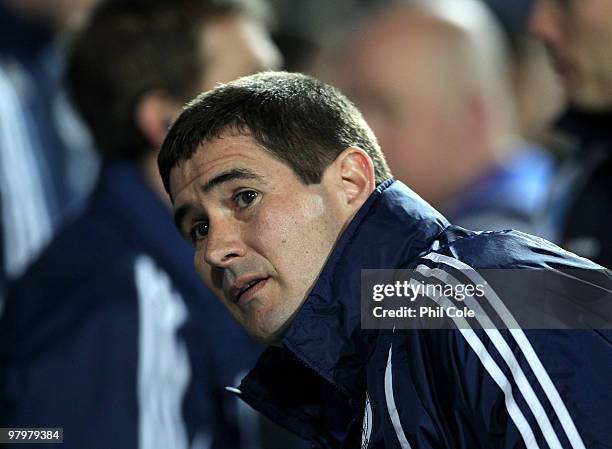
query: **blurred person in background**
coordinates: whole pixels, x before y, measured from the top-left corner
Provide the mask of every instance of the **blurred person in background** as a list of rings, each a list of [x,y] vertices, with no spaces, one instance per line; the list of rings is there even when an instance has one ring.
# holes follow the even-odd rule
[[[0,243],[2,253],[0,257],[0,306],[7,281],[20,275],[48,242],[68,212],[77,209],[80,202],[90,191],[95,181],[98,166],[89,135],[75,114],[61,86],[61,75],[64,59],[65,38],[82,20],[97,0],[1,0],[0,5]]]
[[[270,5],[274,12],[275,21],[272,36],[283,57],[284,70],[292,72],[299,72],[320,77],[327,72],[329,61],[324,57],[334,45],[340,36],[344,35],[345,27],[365,17],[384,0],[339,0],[332,2],[325,0],[310,0],[306,2],[299,0],[271,0]]]
[[[574,138],[578,149],[575,156],[567,165],[553,205],[555,223],[560,235],[561,244],[567,249],[589,258],[607,267],[612,267],[612,235],[609,230],[612,216],[612,2],[608,0],[536,0],[531,16],[530,31],[544,43],[569,101],[568,109],[558,124],[559,130]]]
[[[332,80],[354,100],[374,130],[394,174],[459,225],[473,229],[516,229],[540,235],[548,235],[538,216],[545,203],[554,166],[548,154],[524,138],[524,128],[538,128],[551,120],[559,106],[559,91],[553,91],[536,104],[541,110],[526,123],[521,123],[519,117],[530,117],[527,104],[517,103],[516,98],[534,95],[531,83],[514,83],[521,68],[510,58],[500,27],[484,4],[475,0],[455,1],[436,0],[427,2],[388,2],[349,34],[338,61],[337,70],[331,70]]]
[[[0,328],[0,423],[10,427],[63,427],[65,448],[238,448],[242,438],[256,438],[239,433],[235,400],[223,390],[259,355],[259,350],[221,309],[201,283],[192,265],[193,251],[175,230],[156,165],[157,151],[170,125],[186,100],[201,91],[242,75],[279,65],[278,57],[262,21],[242,3],[194,0],[105,1],[95,9],[85,27],[74,37],[67,64],[67,85],[75,104],[90,128],[103,161],[99,179],[86,210],[63,228],[21,279],[10,285]]]
[[[563,90],[555,80],[555,74],[548,58],[543,44],[531,36],[528,31],[529,17],[534,0],[517,0],[510,2],[503,0],[483,0],[500,24],[508,47],[511,67],[511,79],[521,135],[531,142],[540,142],[558,158],[563,150],[561,142],[557,141],[555,133],[551,132],[551,126],[561,113],[565,102],[565,98]]]

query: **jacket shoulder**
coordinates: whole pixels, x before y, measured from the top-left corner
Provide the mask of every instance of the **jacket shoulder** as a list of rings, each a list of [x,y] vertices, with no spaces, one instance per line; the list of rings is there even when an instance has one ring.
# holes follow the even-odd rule
[[[565,250],[542,238],[514,230],[498,231],[468,231],[451,226],[442,234],[442,240],[439,245],[434,244],[432,251],[452,257],[461,261],[475,269],[498,268],[512,269],[518,268],[593,269],[603,269],[604,268],[589,260]]]

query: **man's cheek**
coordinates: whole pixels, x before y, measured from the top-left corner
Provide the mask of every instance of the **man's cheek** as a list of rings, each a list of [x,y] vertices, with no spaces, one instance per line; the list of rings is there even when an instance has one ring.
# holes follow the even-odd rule
[[[215,269],[205,262],[203,260],[202,256],[196,255],[195,268],[200,277],[208,288],[214,291],[218,290],[222,290],[223,286],[223,274],[221,269]]]

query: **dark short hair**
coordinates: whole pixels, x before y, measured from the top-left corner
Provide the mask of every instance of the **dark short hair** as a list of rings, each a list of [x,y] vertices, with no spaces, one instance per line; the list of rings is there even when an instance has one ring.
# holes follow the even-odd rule
[[[87,23],[75,34],[69,49],[65,76],[66,86],[74,104],[93,134],[97,149],[101,154],[135,161],[152,150],[134,120],[134,110],[141,96],[150,91],[159,90],[184,103],[197,92],[198,81],[205,69],[205,62],[199,58],[198,36],[206,22],[218,16],[244,12],[239,3],[208,0],[111,0],[100,3],[91,14]]]
[[[375,136],[355,106],[335,88],[306,75],[283,72],[265,72],[244,77],[204,93],[189,103],[169,131],[158,156],[158,164],[165,188],[170,194],[169,179],[171,170],[181,162],[190,159],[200,145],[226,132],[249,135],[265,149],[282,162],[289,166],[305,184],[319,183],[325,170],[343,150],[350,146],[356,146],[364,150],[371,158],[374,165],[376,182],[380,183],[391,176],[390,172]]]

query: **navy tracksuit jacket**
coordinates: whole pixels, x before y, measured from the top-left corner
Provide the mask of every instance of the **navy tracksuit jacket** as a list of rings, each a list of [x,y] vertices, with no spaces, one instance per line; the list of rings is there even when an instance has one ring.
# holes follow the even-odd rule
[[[593,280],[609,286],[610,276],[597,265],[562,250],[544,240],[514,231],[476,233],[454,227],[401,183],[388,180],[376,190],[344,232],[323,269],[319,279],[285,335],[282,348],[269,348],[239,387],[239,396],[258,410],[320,448],[418,449],[441,448],[473,449],[548,448],[612,448],[612,332],[608,330],[412,330],[363,330],[360,326],[360,269],[409,268],[421,264],[444,269],[458,266],[462,268],[583,269]],[[527,288],[543,289],[537,284]]]

